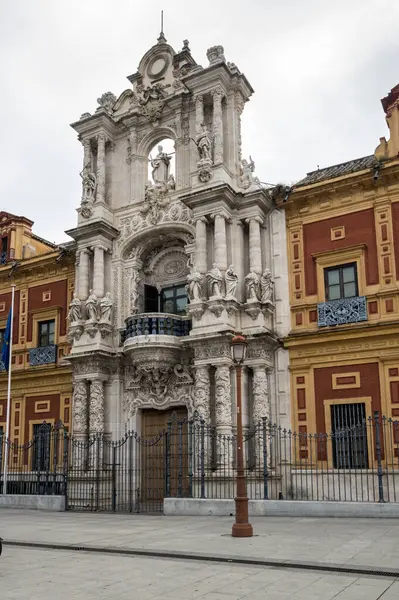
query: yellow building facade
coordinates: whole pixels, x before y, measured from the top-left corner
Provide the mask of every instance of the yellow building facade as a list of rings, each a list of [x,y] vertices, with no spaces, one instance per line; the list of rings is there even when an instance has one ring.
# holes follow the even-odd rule
[[[0,222],[1,262],[0,267],[0,337],[3,338],[11,305],[11,285],[15,284],[12,360],[10,440],[19,445],[27,443],[44,421],[51,426],[61,420],[69,428],[71,421],[72,397],[72,373],[64,358],[69,354],[70,347],[67,337],[67,323],[68,305],[73,295],[75,260],[73,253],[38,237],[32,231],[33,221],[1,211]],[[5,436],[7,417],[7,385],[8,379],[4,364],[0,364],[0,430]]]
[[[399,420],[399,100],[399,84],[382,101],[390,134],[389,142],[382,138],[375,154],[310,173],[290,190],[285,189],[276,202],[286,213],[288,267],[289,271],[291,316],[291,331],[285,342],[290,358],[292,428],[300,434],[328,433],[352,427],[361,420],[373,417],[376,411],[388,418]],[[302,459],[311,459],[309,448],[305,446],[300,451]],[[399,440],[392,440],[393,449]]]

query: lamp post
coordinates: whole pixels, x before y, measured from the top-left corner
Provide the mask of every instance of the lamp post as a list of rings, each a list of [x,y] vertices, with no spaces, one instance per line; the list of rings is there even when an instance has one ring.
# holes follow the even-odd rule
[[[243,445],[242,416],[242,366],[246,357],[247,343],[245,337],[235,334],[230,343],[232,359],[235,365],[236,375],[236,411],[237,433],[237,468],[235,505],[236,511],[236,519],[232,529],[232,537],[251,537],[253,534],[253,529],[248,520],[248,501],[244,468]]]

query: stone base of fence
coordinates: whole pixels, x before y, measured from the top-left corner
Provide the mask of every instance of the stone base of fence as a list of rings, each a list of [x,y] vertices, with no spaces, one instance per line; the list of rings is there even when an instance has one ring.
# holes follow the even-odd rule
[[[65,500],[65,496],[47,495],[18,495],[8,494],[6,495],[0,495],[0,510],[3,508],[28,509],[59,512],[65,511],[66,507]]]
[[[249,516],[254,517],[326,517],[355,518],[399,518],[399,503],[350,502],[301,501],[277,500],[249,500]],[[164,498],[164,516],[235,516],[235,504],[233,499],[199,499],[177,498]]]

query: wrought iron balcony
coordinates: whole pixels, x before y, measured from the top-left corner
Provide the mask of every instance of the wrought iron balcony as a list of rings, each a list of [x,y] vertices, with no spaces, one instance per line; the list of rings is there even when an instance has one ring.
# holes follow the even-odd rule
[[[191,329],[191,320],[185,316],[181,316],[165,313],[142,313],[129,317],[126,321],[126,329],[122,336],[122,341],[139,336],[164,335],[179,337],[188,336]]]
[[[0,255],[0,265],[4,265],[6,264],[8,260],[7,256],[7,252],[1,252]]]
[[[0,359],[0,372],[5,371],[6,369],[5,365],[3,361],[3,360]]]
[[[323,302],[318,304],[318,323],[319,327],[333,326],[358,322],[367,321],[367,310],[366,297],[363,296]]]
[[[35,366],[56,363],[57,359],[57,345],[50,345],[48,346],[39,347],[29,350],[29,360],[30,366]]]

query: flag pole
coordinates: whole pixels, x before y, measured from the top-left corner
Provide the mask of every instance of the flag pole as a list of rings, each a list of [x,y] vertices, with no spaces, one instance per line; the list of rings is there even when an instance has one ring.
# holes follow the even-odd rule
[[[3,488],[3,494],[6,495],[7,493],[8,465],[8,459],[10,451],[10,432],[11,410],[11,382],[12,360],[12,351],[13,329],[14,306],[15,284],[11,284],[12,291],[11,304],[11,325],[10,332],[9,353],[8,376],[7,408],[6,415],[6,425],[5,450],[4,465]]]

